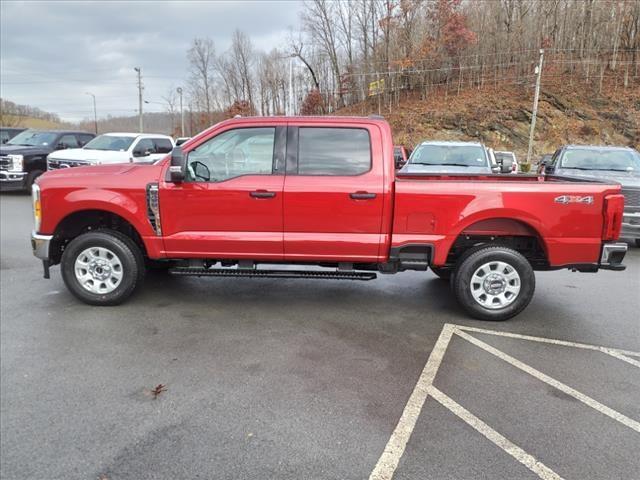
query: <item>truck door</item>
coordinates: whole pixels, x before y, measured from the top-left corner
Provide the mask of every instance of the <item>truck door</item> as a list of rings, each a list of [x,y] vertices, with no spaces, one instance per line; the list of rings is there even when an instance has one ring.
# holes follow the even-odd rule
[[[260,259],[283,260],[283,210],[284,152],[286,137],[286,127],[264,126],[266,127],[231,128],[217,134],[187,153],[187,177],[184,182],[176,184],[169,182],[164,183],[160,191],[160,206],[164,243],[167,256],[177,258]]]
[[[335,260],[361,262],[377,262],[380,243],[384,200],[384,172],[380,131],[375,125],[346,127],[344,123],[318,125],[301,123],[297,125],[289,124],[287,147],[287,171],[284,187],[284,255],[286,260],[295,261]]]

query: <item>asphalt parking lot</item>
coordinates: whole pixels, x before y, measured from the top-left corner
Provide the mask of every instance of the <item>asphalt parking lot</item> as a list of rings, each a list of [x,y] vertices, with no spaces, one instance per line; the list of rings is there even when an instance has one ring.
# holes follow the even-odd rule
[[[56,266],[50,280],[43,280],[39,262],[32,256],[28,239],[32,222],[29,196],[4,193],[0,198],[0,392],[0,476],[4,479],[88,479],[285,478],[360,479],[364,478],[435,479],[507,478],[640,479],[640,358],[633,353],[640,352],[640,250],[633,247],[627,255],[627,271],[580,274],[564,271],[537,274],[537,291],[531,305],[518,317],[502,324],[469,320],[456,304],[446,284],[429,273],[407,273],[362,283],[338,281],[224,278],[173,278],[157,273],[149,276],[144,289],[122,307],[98,308],[81,304],[66,291]],[[167,389],[155,398],[150,390],[162,383]]]

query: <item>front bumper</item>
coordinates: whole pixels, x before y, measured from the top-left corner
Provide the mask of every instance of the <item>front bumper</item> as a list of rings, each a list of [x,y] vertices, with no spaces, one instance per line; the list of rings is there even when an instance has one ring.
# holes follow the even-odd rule
[[[54,235],[42,235],[32,231],[31,238],[32,249],[34,256],[42,260],[44,275],[43,275],[45,279],[49,279],[50,275],[49,271],[50,265],[50,259],[49,255],[50,249],[50,245]]]
[[[31,238],[31,243],[34,256],[42,260],[49,260],[49,249],[53,236],[51,235],[42,235],[32,231]]]
[[[0,191],[7,191],[24,190],[26,187],[26,179],[28,175],[26,172],[20,172],[0,171]]]
[[[600,260],[599,268],[613,270],[623,270],[627,267],[622,264],[623,260],[628,248],[627,243],[605,243],[602,248],[602,252]]]
[[[640,212],[626,212],[623,214],[622,227],[620,236],[621,238],[636,239],[640,239]]]

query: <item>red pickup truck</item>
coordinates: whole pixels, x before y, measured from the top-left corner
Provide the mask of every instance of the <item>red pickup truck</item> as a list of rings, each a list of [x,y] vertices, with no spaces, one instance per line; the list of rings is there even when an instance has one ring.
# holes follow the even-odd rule
[[[379,273],[387,274],[431,268],[438,276],[449,278],[455,296],[468,313],[479,319],[504,320],[521,312],[531,300],[535,286],[534,270],[574,269],[579,271],[620,270],[627,246],[618,242],[624,203],[617,184],[557,177],[446,174],[395,174],[391,127],[382,118],[318,117],[253,117],[223,121],[175,149],[169,157],[149,165],[127,164],[72,168],[41,175],[33,190],[36,227],[31,239],[35,255],[43,260],[46,279],[51,265],[60,264],[64,283],[77,298],[92,305],[113,305],[125,301],[142,282],[147,265],[166,266],[172,274],[203,276],[264,276],[369,280]],[[305,268],[281,268],[281,264],[295,264]]]

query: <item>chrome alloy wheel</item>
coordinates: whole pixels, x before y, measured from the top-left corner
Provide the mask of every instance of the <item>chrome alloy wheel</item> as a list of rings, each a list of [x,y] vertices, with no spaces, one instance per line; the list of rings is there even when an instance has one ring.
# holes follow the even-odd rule
[[[470,282],[471,293],[476,302],[486,308],[494,310],[504,308],[512,303],[518,296],[521,286],[521,280],[517,271],[510,264],[500,261],[491,261],[480,266],[474,273]]]
[[[123,268],[122,263],[116,254],[104,247],[91,247],[81,252],[77,257],[74,266],[75,276],[78,282],[87,290],[92,293],[99,294],[107,294],[112,292],[118,287],[122,280],[123,276]]]

